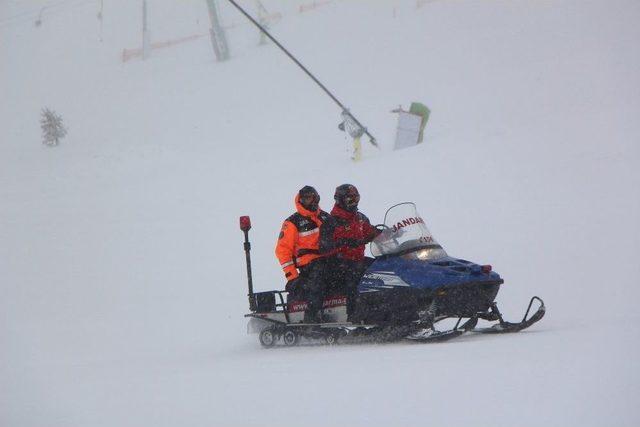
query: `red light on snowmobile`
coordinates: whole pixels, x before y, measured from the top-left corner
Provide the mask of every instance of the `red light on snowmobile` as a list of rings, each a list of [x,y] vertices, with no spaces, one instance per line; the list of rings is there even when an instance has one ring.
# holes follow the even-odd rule
[[[248,216],[241,216],[239,220],[240,222],[240,229],[243,231],[247,231],[251,229],[251,224],[250,217]]]
[[[492,266],[490,265],[482,265],[481,267],[481,271],[484,273],[490,273],[492,270]]]

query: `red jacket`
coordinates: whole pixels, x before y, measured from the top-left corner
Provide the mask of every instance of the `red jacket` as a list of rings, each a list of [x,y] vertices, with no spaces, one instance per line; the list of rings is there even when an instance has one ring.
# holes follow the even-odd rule
[[[330,214],[335,221],[335,226],[333,236],[337,248],[334,253],[338,258],[356,261],[360,261],[364,259],[365,244],[373,240],[380,232],[372,226],[368,218],[360,212],[350,212],[343,209],[335,204]]]

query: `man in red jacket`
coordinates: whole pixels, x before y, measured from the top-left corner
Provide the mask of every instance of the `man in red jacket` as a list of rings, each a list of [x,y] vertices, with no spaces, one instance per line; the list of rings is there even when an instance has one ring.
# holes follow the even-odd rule
[[[337,187],[334,196],[335,204],[331,212],[332,221],[326,222],[326,228],[332,227],[334,246],[330,263],[332,265],[328,274],[329,280],[335,290],[345,292],[348,298],[347,313],[352,314],[357,294],[357,289],[360,279],[370,263],[364,257],[365,245],[374,239],[381,232],[372,226],[368,218],[362,213],[357,210],[360,196],[356,187],[350,184],[344,184]]]

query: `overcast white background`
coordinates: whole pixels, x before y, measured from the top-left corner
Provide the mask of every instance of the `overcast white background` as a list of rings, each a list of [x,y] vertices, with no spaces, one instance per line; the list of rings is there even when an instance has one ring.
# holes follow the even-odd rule
[[[149,25],[153,42],[204,33],[202,38],[122,63],[122,50],[141,47],[141,1],[104,0],[102,31],[97,17],[100,1],[0,1],[0,426],[77,426],[348,425],[637,426],[640,386],[638,316],[640,228],[640,49],[640,3],[635,1],[451,0],[430,1],[416,9],[416,1],[335,1],[308,13],[297,13],[301,1],[263,1],[267,8],[282,15],[272,32],[337,95],[379,139],[380,151],[365,145],[365,159],[356,165],[349,160],[349,140],[337,130],[340,110],[273,45],[257,47],[258,35],[225,1],[219,1],[233,55],[229,62],[216,63],[207,35],[208,17],[205,1],[149,0]],[[264,350],[245,330],[246,278],[238,215],[251,215],[255,287],[260,291],[281,288],[285,283],[273,250],[281,222],[293,211],[293,196],[302,185],[314,185],[322,196],[321,207],[331,209],[334,187],[346,182],[357,185],[362,196],[360,207],[374,222],[381,222],[387,206],[412,199],[437,239],[451,255],[491,265],[506,279],[498,298],[506,318],[518,320],[532,294],[545,298],[548,315],[528,331],[508,336],[466,336],[446,344],[418,345],[408,343]],[[396,116],[389,111],[414,100],[427,104],[433,111],[421,147],[392,151]],[[57,148],[42,145],[38,118],[44,106],[59,112],[70,131]],[[255,14],[254,2],[241,1]],[[42,25],[33,25],[42,9]]]

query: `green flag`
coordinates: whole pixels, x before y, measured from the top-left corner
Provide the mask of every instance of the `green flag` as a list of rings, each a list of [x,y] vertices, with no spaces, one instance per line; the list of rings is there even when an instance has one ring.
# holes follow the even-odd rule
[[[421,103],[413,102],[410,107],[409,112],[413,114],[418,115],[422,117],[422,121],[418,141],[419,144],[423,141],[424,131],[425,128],[430,115],[430,111],[428,107]]]

